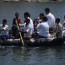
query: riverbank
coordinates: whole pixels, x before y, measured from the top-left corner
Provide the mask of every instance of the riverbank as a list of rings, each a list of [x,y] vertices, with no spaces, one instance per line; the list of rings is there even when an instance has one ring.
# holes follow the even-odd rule
[[[27,2],[65,2],[65,0],[24,0],[21,1]],[[15,1],[20,1],[22,0],[1,0],[0,1],[8,1],[6,2]]]

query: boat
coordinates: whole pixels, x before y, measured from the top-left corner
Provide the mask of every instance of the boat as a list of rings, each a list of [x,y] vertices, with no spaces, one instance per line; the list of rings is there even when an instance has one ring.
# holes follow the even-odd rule
[[[51,46],[60,45],[64,44],[65,38],[65,36],[58,38],[55,37],[51,38],[39,38],[35,40],[36,39],[31,38],[30,40],[28,39],[23,39],[23,40],[25,44],[25,46],[29,47],[33,47],[46,46]],[[22,44],[20,40],[21,39],[9,39],[7,40],[3,41],[5,40],[0,40],[0,45],[3,46],[22,46]]]

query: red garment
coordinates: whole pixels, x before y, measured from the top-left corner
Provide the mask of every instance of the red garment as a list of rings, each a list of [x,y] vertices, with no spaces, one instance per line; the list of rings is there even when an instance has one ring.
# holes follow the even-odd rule
[[[22,24],[22,22],[20,18],[17,19],[17,20],[19,24]],[[16,18],[13,19],[13,20],[14,21]]]

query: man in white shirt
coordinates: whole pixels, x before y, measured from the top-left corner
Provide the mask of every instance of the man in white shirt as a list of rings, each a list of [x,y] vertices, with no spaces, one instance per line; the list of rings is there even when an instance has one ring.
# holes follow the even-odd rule
[[[24,30],[22,32],[24,33],[24,37],[27,38],[31,38],[32,32],[32,28],[30,24],[29,26],[30,20],[31,19],[26,19],[25,21],[26,23],[24,25]]]
[[[30,14],[27,12],[25,12],[24,15],[25,20],[28,19],[30,20],[29,25],[30,25],[32,29],[32,34],[34,30],[33,22],[31,18],[30,19]],[[24,21],[24,23],[25,23],[25,22]]]
[[[43,22],[39,24],[38,25],[36,29],[37,29],[37,32],[39,29],[39,34],[38,32],[39,37],[48,38],[49,34],[49,26],[47,21],[47,17],[44,17],[43,20]]]
[[[2,39],[6,39],[10,38],[9,32],[8,28],[9,28],[7,24],[7,20],[5,19],[3,19],[3,24],[0,25],[0,38]]]
[[[49,27],[49,31],[53,31],[55,27],[55,18],[53,14],[51,13],[49,8],[46,8],[45,11],[47,15]]]

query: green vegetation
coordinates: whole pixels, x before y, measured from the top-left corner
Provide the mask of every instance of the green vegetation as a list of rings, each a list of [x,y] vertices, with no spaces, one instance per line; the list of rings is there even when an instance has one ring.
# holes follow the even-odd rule
[[[39,1],[44,2],[51,2],[53,0],[30,0],[33,2]],[[59,2],[65,2],[65,0],[56,0]],[[0,0],[0,2],[2,1],[4,0]],[[15,0],[11,0],[9,1],[13,1]],[[19,0],[21,1],[23,0]]]

